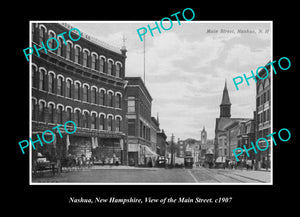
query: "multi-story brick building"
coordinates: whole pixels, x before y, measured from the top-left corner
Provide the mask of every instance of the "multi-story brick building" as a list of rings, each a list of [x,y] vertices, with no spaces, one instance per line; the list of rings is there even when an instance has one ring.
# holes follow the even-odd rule
[[[124,131],[125,123],[125,107],[123,98],[125,95],[125,71],[126,49],[124,45],[121,49],[116,49],[81,31],[81,38],[77,41],[72,41],[68,34],[64,34],[65,42],[59,34],[69,31],[72,27],[64,23],[32,23],[32,47],[41,48],[42,41],[46,46],[47,40],[52,37],[57,38],[60,43],[57,49],[53,51],[49,50],[45,53],[42,49],[39,53],[40,57],[33,53],[31,64],[32,69],[31,94],[31,99],[32,139],[36,140],[36,134],[51,129],[59,124],[63,124],[67,121],[71,120],[75,122],[77,126],[77,131],[71,135],[67,134],[61,127],[62,139],[56,131],[56,138],[54,142],[37,148],[34,153],[33,156],[38,152],[50,157],[64,159],[70,155],[77,157],[84,156],[88,158],[95,157],[95,159],[108,163],[113,163],[117,161],[120,163],[125,161],[124,143],[126,138]],[[71,35],[73,39],[79,36],[76,31],[72,31]],[[50,46],[55,46],[55,40],[51,40]]]
[[[255,140],[263,137],[267,139],[270,146],[271,146],[271,137],[266,136],[271,133],[271,93],[270,95],[271,87],[271,69],[270,65],[266,65],[267,71],[268,69],[269,75],[266,79],[260,79],[256,77],[257,82],[256,85],[256,113]],[[259,151],[256,155],[257,168],[270,168],[270,163],[271,157],[270,152],[270,148],[265,151]],[[266,78],[266,71],[262,68],[259,72],[259,76],[262,78]],[[262,149],[266,148],[266,144],[262,139],[258,143],[259,147]]]
[[[245,118],[246,119],[242,119],[233,121],[224,128],[226,130],[227,136],[227,141],[228,145],[226,154],[225,154],[228,159],[235,160],[234,153],[233,155],[233,150],[237,148],[237,147],[244,148],[244,144],[246,148],[250,148],[251,146],[251,142],[255,142],[254,139],[254,120]],[[241,156],[238,158],[241,160],[254,159],[254,154],[251,152],[249,152],[249,158],[244,151]]]
[[[151,114],[152,98],[145,85],[140,77],[125,77],[126,81],[128,81],[126,88],[126,93],[125,95],[127,103],[127,116],[126,114],[128,125],[128,161],[129,165],[135,166],[142,165],[147,165],[151,159],[157,155],[155,149],[152,150],[152,145],[150,135],[151,127],[153,127],[151,118]]]

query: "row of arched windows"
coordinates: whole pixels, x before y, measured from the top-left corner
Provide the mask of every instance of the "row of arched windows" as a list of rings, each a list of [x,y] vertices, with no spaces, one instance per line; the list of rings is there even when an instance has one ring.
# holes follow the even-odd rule
[[[263,105],[271,100],[271,96],[270,89],[271,91],[270,82],[270,78],[267,78],[258,84],[257,91],[257,99],[256,97],[258,110],[257,117],[257,122],[258,124],[266,122],[271,120],[271,114],[270,103],[268,107],[261,106]]]
[[[80,101],[99,105],[104,106],[112,107],[122,109],[122,92],[115,92],[112,90],[107,90],[101,86],[101,88],[87,83],[83,83],[78,80],[73,81],[73,79],[69,77],[65,77],[61,74],[57,74],[53,71],[48,71],[43,67],[38,67],[36,64],[32,63],[32,87],[36,88],[43,91],[53,94]]]
[[[270,79],[268,78],[266,79],[259,84],[258,83],[257,92],[257,106],[259,106],[265,103],[266,102],[270,101]]]
[[[123,64],[119,61],[115,61],[111,58],[107,58],[103,55],[100,55],[94,51],[90,51],[88,48],[83,48],[78,44],[73,43],[73,41],[69,40],[64,41],[63,37],[60,35],[57,37],[55,32],[52,30],[48,30],[43,24],[39,24],[38,28],[34,28],[36,24],[33,24],[32,29],[33,41],[38,42],[41,46],[42,42],[51,49],[55,49],[57,46],[57,50],[51,51],[64,58],[75,63],[92,69],[98,72],[107,74],[118,78],[122,78],[123,72],[122,67],[123,69]],[[59,46],[55,40],[49,40],[47,45],[47,40],[51,38],[58,38]],[[34,35],[36,30],[38,30],[38,34]],[[64,34],[64,37],[67,37],[67,34]]]
[[[67,121],[71,120],[74,121],[77,127],[85,128],[103,130],[120,132],[121,128],[122,116],[120,115],[106,114],[101,112],[99,114],[95,111],[89,111],[85,109],[81,109],[77,107],[73,108],[70,106],[65,106],[61,104],[54,105],[56,104],[51,101],[47,102],[42,99],[37,100],[35,97],[32,97],[32,120],[35,121],[49,123],[59,124],[63,124]]]

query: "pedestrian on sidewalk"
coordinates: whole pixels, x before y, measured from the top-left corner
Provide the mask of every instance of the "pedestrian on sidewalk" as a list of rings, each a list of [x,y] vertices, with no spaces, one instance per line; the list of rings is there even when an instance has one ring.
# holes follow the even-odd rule
[[[246,166],[247,170],[251,169],[252,167],[252,162],[249,158],[246,162]]]

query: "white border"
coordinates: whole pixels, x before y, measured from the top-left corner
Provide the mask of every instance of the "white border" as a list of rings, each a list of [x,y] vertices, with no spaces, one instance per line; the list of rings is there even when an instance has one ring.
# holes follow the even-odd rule
[[[134,183],[136,182],[131,183],[125,182],[127,183],[101,183],[89,182],[85,183],[81,182],[63,182],[59,183],[45,182],[32,182],[32,167],[31,169],[32,161],[32,148],[30,145],[29,152],[29,185],[273,185],[273,140],[270,145],[271,147],[271,169],[270,173],[271,177],[271,183],[234,183],[236,182],[230,183],[223,182],[219,183],[187,183],[189,182],[181,183],[167,182],[159,183],[155,182],[155,183],[150,182],[148,183]],[[146,24],[156,22],[152,20],[150,21],[73,21],[75,20],[69,21],[38,21],[32,20],[34,21],[29,21],[29,48],[32,43],[32,39],[31,35],[32,31],[32,23],[148,23]],[[271,24],[270,27],[271,33],[270,31],[271,37],[270,43],[271,47],[270,49],[271,55],[271,63],[273,60],[273,19],[268,21],[179,21],[182,23],[267,23]],[[32,60],[32,55],[29,58],[29,72],[30,70],[29,82],[30,86],[29,87],[30,100],[29,107],[29,121],[30,125],[29,130],[29,137],[31,137],[32,127],[32,114],[31,110],[32,98],[32,72],[31,68]],[[273,133],[273,72],[271,74],[271,133]],[[272,67],[270,67],[272,70],[273,71]]]

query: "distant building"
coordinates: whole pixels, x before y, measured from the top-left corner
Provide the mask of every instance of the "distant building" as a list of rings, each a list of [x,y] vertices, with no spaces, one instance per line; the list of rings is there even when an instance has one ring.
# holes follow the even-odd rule
[[[165,156],[165,158],[168,154],[168,145],[169,145],[167,141],[167,137],[163,129],[161,131],[157,133],[157,143],[156,150],[157,154],[161,156]]]
[[[248,121],[244,121],[240,123],[239,131],[237,135],[238,142],[237,147],[239,147],[244,148],[244,144],[247,149],[248,149],[252,147],[251,143],[252,141],[255,146],[255,124],[254,119],[249,119]],[[251,151],[249,151],[249,158],[245,152],[242,154],[242,158],[247,159],[251,159],[251,160],[255,159],[255,152]],[[254,114],[255,116],[255,111]]]
[[[231,118],[231,104],[228,91],[226,82],[225,81],[225,86],[223,92],[222,100],[220,106],[220,117],[216,119],[215,129],[214,150],[215,160],[218,162],[222,162],[224,163],[226,158],[231,158],[231,156],[232,148],[229,147],[231,143],[232,147],[236,147],[237,143],[237,137],[236,139],[238,128],[234,126],[240,122],[249,120],[249,118]],[[231,137],[230,135],[231,141],[229,141],[228,132],[228,128],[225,127],[230,127],[232,125],[233,129]]]
[[[201,147],[201,143],[199,140],[191,139],[193,138],[189,138],[185,140],[180,140],[179,138],[177,143],[176,150],[176,155],[174,155],[178,158],[183,158],[188,155],[193,157],[194,159],[194,163],[198,163],[200,159],[200,157],[199,159]]]
[[[157,152],[158,142],[158,134],[160,131],[158,119],[159,118],[151,117],[151,122],[150,133],[151,149],[152,150],[158,154]]]
[[[207,139],[207,133],[205,129],[205,127],[203,127],[203,129],[201,132],[200,149],[199,147],[200,154],[200,157],[204,159],[205,158],[205,154],[208,153],[213,154],[214,152],[213,140],[209,139]]]
[[[207,141],[207,133],[204,126],[203,125],[203,130],[201,132],[201,143],[202,145],[206,145]]]
[[[226,158],[230,159],[235,160],[234,153],[233,155],[233,150],[237,148],[238,147],[244,148],[244,144],[246,148],[250,148],[251,143],[249,142],[254,142],[254,120],[252,119],[244,119],[242,120],[237,120],[233,121],[224,128],[227,132],[228,150],[227,156],[225,153]],[[244,160],[250,159],[254,159],[254,154],[251,152],[249,153],[250,157],[247,156],[245,152],[243,152],[243,153],[239,158],[239,160],[246,159]]]

